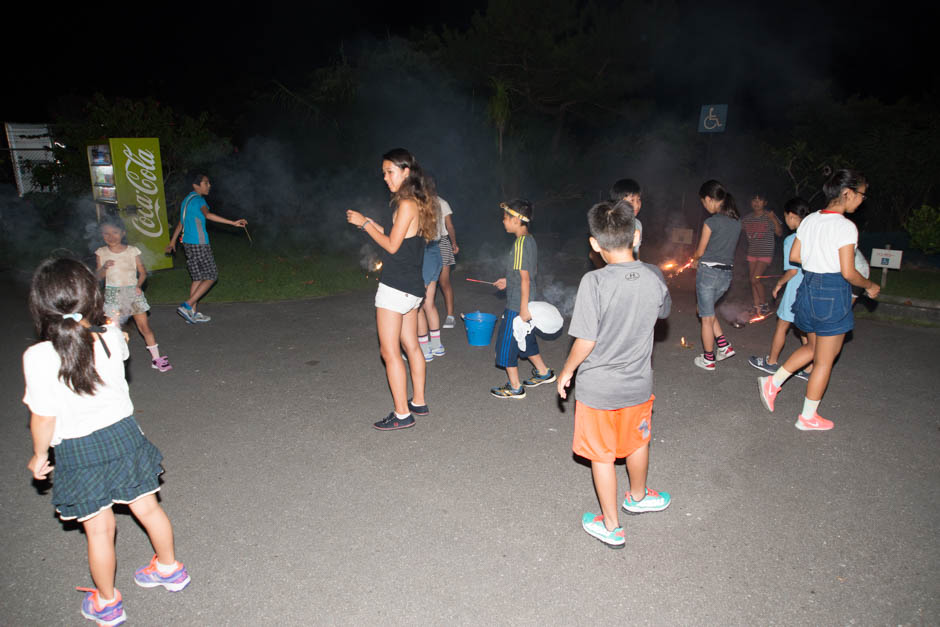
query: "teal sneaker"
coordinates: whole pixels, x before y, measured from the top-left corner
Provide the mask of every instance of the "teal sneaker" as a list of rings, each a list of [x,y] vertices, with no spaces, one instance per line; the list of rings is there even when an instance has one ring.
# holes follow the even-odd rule
[[[553,370],[549,369],[545,374],[539,374],[537,369],[533,368],[532,373],[533,376],[526,380],[522,381],[523,386],[528,387],[536,387],[542,384],[549,383],[556,381],[556,376]]]
[[[645,497],[638,501],[634,500],[628,490],[623,501],[622,509],[628,513],[635,514],[650,512],[656,512],[665,510],[671,504],[671,496],[664,492],[660,493],[647,487]]]
[[[509,382],[507,382],[501,386],[491,388],[490,393],[497,398],[522,399],[526,397],[526,393],[524,385],[520,385],[519,389],[514,389]]]
[[[615,549],[622,549],[625,545],[625,535],[622,527],[618,527],[612,531],[608,531],[603,521],[605,517],[601,514],[595,514],[588,512],[582,515],[582,526],[586,532],[600,541],[610,548]]]

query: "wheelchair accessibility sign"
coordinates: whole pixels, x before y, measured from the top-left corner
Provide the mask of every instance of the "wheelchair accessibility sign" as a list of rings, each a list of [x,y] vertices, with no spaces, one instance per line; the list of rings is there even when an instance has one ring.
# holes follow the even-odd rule
[[[701,109],[698,132],[703,133],[720,133],[725,131],[727,116],[728,105],[723,104],[717,105],[703,105]]]

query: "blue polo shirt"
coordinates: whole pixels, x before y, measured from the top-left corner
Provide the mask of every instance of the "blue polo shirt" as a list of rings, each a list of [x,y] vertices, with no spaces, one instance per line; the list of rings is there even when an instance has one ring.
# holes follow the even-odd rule
[[[203,207],[209,208],[204,197],[195,192],[191,192],[184,199],[181,204],[180,213],[183,225],[183,235],[182,242],[185,244],[208,244],[209,240],[206,228],[206,221],[205,216],[202,211]]]

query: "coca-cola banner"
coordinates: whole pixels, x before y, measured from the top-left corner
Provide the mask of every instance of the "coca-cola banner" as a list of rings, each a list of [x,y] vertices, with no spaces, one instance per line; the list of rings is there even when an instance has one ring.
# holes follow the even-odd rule
[[[167,223],[167,215],[158,138],[110,138],[110,144],[118,206],[126,225],[128,241],[141,249],[143,261],[148,270],[172,268],[172,258],[164,254],[170,235]]]

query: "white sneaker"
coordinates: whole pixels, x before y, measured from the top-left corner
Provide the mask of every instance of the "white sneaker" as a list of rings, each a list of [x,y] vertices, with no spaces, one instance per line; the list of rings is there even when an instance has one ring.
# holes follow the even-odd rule
[[[694,365],[707,371],[714,372],[716,369],[715,362],[713,361],[706,360],[703,355],[697,355],[694,360]]]
[[[446,329],[455,328],[455,320],[454,316],[448,315],[445,319],[444,324],[443,322],[442,328]]]

